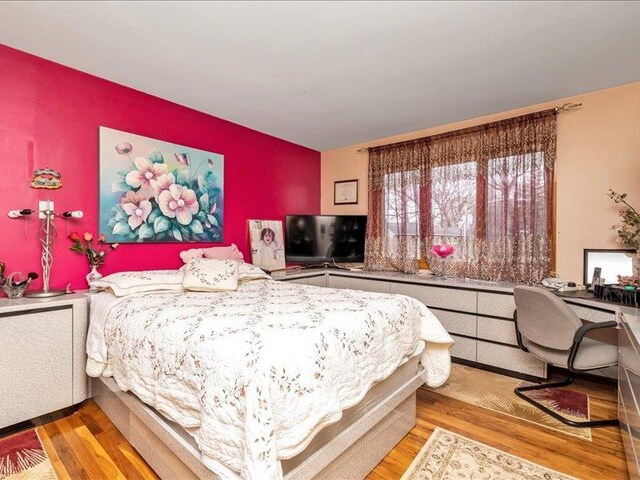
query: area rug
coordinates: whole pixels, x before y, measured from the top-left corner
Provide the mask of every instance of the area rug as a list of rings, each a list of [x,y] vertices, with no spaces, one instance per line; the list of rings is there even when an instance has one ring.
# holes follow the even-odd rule
[[[22,432],[0,439],[0,480],[56,480],[58,478],[37,434],[34,428],[26,431]]]
[[[591,428],[577,428],[568,426],[555,419],[516,396],[513,392],[514,388],[530,383],[502,375],[458,364],[453,364],[450,377],[442,387],[428,389],[437,393],[517,418],[576,437],[591,441]],[[587,395],[566,389],[551,389],[524,393],[531,398],[539,401],[552,410],[566,417],[576,421],[585,421],[590,420],[589,399]]]
[[[440,480],[471,479],[530,480],[575,480],[574,478],[480,443],[443,429],[437,427],[416,457],[403,476],[401,480]]]

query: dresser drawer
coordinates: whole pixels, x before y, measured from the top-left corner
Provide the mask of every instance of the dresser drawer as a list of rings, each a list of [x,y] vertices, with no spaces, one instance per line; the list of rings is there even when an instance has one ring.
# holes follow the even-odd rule
[[[640,381],[639,377],[633,378],[633,374],[631,374],[623,368],[618,374],[618,385],[620,394],[624,402],[627,421],[632,430],[634,430],[640,433],[640,414],[636,399],[638,383]],[[638,448],[637,440],[634,444],[636,449]]]
[[[69,406],[73,404],[73,315],[71,307],[33,313],[13,314],[1,314],[0,319],[0,389],[1,395],[0,428],[27,420]]]
[[[476,335],[476,315],[448,311],[432,308],[430,309],[442,324],[449,334],[458,334],[475,337]]]
[[[327,279],[325,274],[318,276],[309,277],[306,279],[308,285],[324,287],[328,286],[327,285]]]
[[[623,396],[622,391],[619,387],[618,392],[618,418],[620,422],[620,431],[623,442],[629,475],[630,480],[635,480],[640,478],[640,468],[638,464],[638,457],[634,445],[633,434],[630,428],[627,413],[628,409]],[[618,378],[623,378],[625,372],[621,371]]]
[[[640,356],[630,338],[631,333],[628,326],[624,323],[621,323],[618,332],[619,362],[622,365],[628,370],[640,376]]]
[[[517,346],[517,342],[515,330],[515,322],[508,320],[503,320],[479,316],[478,315],[477,328],[477,337],[482,339],[495,341],[512,345]]]
[[[391,283],[391,293],[404,294],[420,301],[429,307],[447,309],[465,312],[476,313],[476,308],[477,294],[475,291],[419,285],[398,283]]]
[[[504,318],[512,319],[516,307],[513,295],[509,294],[499,294],[483,292],[478,292],[478,314],[487,315]]]
[[[573,311],[582,319],[586,320],[590,322],[597,322],[616,321],[616,314],[612,312],[597,310],[573,304],[569,304]]]
[[[390,293],[390,287],[389,282],[359,278],[349,277],[345,277],[334,275],[329,275],[329,288],[347,289],[369,291],[371,292]]]
[[[517,348],[490,343],[479,340],[477,347],[477,362],[487,365],[498,367],[504,369],[534,376],[542,378],[546,378],[546,367],[545,363],[539,360],[532,355]]]
[[[451,335],[455,342],[450,351],[451,356],[471,361],[476,361],[477,356],[476,351],[477,341],[473,339]]]

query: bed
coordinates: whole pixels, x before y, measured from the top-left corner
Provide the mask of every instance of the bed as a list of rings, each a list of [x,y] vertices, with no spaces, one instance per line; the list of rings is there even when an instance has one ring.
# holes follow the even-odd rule
[[[210,293],[175,291],[153,291],[117,297],[107,292],[94,295],[91,300],[91,319],[87,344],[87,372],[93,379],[93,396],[102,409],[162,478],[258,479],[363,478],[415,424],[415,390],[423,383],[436,387],[448,378],[450,367],[449,349],[452,340],[432,313],[422,303],[405,296],[324,288],[254,278],[240,284],[236,291]]]

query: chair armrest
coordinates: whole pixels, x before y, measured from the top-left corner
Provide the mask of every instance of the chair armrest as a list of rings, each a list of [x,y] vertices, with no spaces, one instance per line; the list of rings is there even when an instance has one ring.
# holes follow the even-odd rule
[[[586,324],[581,326],[576,332],[574,336],[573,343],[580,343],[583,339],[586,334],[592,330],[607,328],[617,327],[619,322],[613,321],[607,321],[605,322],[595,322]]]
[[[579,348],[584,337],[589,331],[598,329],[618,327],[618,323],[615,321],[608,321],[604,322],[596,322],[583,325],[577,330],[574,336],[573,342],[568,359],[568,368],[571,372],[578,373],[581,371],[574,368],[574,364]]]
[[[516,336],[517,343],[520,349],[526,352],[530,351],[525,347],[523,342],[522,340],[522,336],[519,330],[517,320],[517,310],[514,310],[513,316],[514,324],[515,324]]]

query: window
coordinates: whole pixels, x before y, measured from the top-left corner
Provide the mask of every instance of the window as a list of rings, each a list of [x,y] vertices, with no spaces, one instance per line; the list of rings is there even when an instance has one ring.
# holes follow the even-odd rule
[[[431,218],[434,236],[467,238],[465,237],[475,234],[476,212],[477,166],[475,162],[468,162],[446,166],[432,167],[431,172]]]
[[[433,244],[450,243],[456,247],[455,255],[445,262],[434,262],[433,268],[446,268],[447,275],[484,279],[534,283],[550,275],[554,233],[552,229],[553,181],[555,158],[555,110],[550,110],[445,134],[369,149],[369,213],[365,267],[374,270],[396,269],[409,272],[417,270],[416,253],[422,244],[427,255]]]

